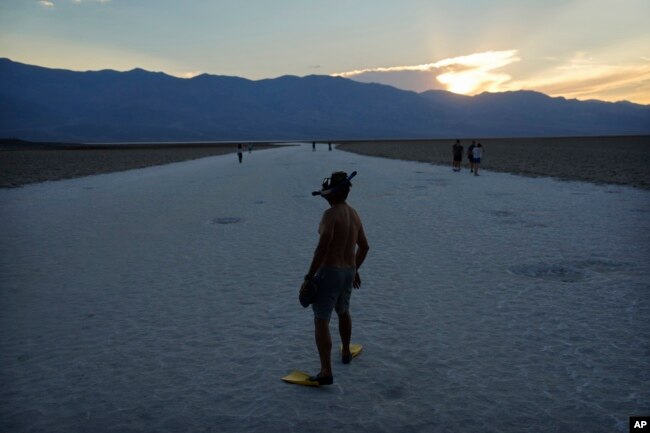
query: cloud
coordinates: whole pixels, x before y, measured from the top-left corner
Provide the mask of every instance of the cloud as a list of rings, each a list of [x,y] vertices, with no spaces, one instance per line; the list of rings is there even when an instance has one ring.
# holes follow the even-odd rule
[[[381,71],[369,71],[358,75],[346,77],[357,81],[367,83],[378,83],[392,86],[397,88],[419,92],[435,89],[446,89],[444,85],[436,80],[436,75],[429,71],[406,70],[394,71],[389,72]]]
[[[495,70],[521,60],[517,56],[518,50],[507,50],[503,51],[490,51],[451,58],[432,63],[408,66],[383,67],[351,71],[332,75],[344,77],[363,82],[377,82],[419,92],[432,89],[445,89],[453,92],[465,94],[473,94],[485,91],[493,91],[503,83],[508,81],[512,78],[507,74],[494,72]]]
[[[558,66],[529,78],[510,82],[503,86],[501,90],[515,90],[526,89],[538,91],[553,96],[560,96],[579,99],[599,99],[613,101],[629,99],[639,103],[650,103],[650,95],[646,92],[650,85],[650,65],[646,62],[637,64],[615,65],[600,63],[583,52],[578,52]]]
[[[112,0],[72,0],[73,5],[74,4],[91,3],[107,3],[111,1]],[[51,0],[39,0],[38,2],[40,5],[44,7],[51,8],[55,6],[54,2]]]
[[[603,61],[599,61],[586,52],[576,52],[570,57],[564,60],[553,57],[544,59],[554,61],[557,66],[536,72],[530,76],[514,79],[510,74],[499,70],[521,60],[516,49],[505,51],[491,51],[446,59],[433,63],[409,66],[384,67],[351,71],[332,75],[349,78],[361,82],[387,84],[398,88],[420,92],[433,89],[443,89],[457,93],[473,95],[484,92],[499,92],[519,90],[533,90],[553,96],[581,99],[598,99],[608,101],[628,100],[644,104],[650,104],[650,63],[648,57],[642,57],[634,63],[613,65]]]

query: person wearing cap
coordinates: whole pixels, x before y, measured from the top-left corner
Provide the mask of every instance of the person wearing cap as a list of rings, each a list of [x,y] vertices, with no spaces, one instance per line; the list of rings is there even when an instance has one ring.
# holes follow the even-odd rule
[[[360,288],[361,282],[358,270],[366,258],[369,247],[360,217],[354,209],[345,202],[351,188],[350,177],[344,172],[336,172],[323,182],[323,190],[313,193],[326,199],[330,206],[323,214],[319,227],[319,240],[309,269],[305,277],[305,281],[301,287],[301,293],[310,281],[317,284],[318,290],[312,302],[312,309],[314,313],[315,335],[316,345],[320,356],[321,370],[317,375],[311,376],[309,380],[317,382],[321,385],[328,385],[333,383],[331,356],[332,341],[329,329],[329,322],[333,309],[337,313],[339,324],[339,332],[342,343],[342,362],[348,364],[352,358],[349,346],[351,337],[352,323],[349,306],[352,288]]]

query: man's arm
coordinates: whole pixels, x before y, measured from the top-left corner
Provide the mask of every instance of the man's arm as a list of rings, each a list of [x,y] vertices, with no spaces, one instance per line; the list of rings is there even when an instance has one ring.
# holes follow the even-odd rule
[[[369,245],[362,224],[360,226],[357,241],[357,245],[358,247],[356,253],[355,259],[356,269],[359,269],[363,263],[369,250]]]
[[[359,288],[361,285],[361,279],[359,275],[358,270],[363,263],[366,257],[369,250],[369,245],[362,225],[360,222],[360,227],[357,239],[357,249],[355,257],[355,263],[357,272],[355,274],[353,285],[354,288]]]
[[[325,212],[320,227],[320,236],[318,244],[315,250],[313,258],[307,276],[312,277],[316,273],[327,255],[334,233],[334,221],[328,212]]]

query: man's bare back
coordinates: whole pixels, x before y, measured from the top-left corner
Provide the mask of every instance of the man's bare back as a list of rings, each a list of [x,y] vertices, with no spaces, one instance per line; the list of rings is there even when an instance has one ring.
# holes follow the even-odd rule
[[[336,205],[325,211],[319,227],[319,233],[321,236],[331,234],[329,245],[321,266],[352,268],[356,268],[355,254],[356,252],[356,246],[360,236],[365,240],[365,236],[361,222],[359,217],[355,210],[345,202]]]

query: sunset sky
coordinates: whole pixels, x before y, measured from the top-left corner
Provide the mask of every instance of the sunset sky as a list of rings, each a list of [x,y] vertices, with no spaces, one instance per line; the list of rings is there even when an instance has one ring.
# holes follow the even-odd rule
[[[240,76],[251,79],[272,78],[283,75],[339,75],[365,82],[379,82],[410,90],[444,89],[463,94],[524,89],[535,90],[554,96],[583,99],[624,100],[650,105],[650,0],[406,0],[396,1],[374,0],[243,0],[239,1],[201,0],[0,0],[0,56],[24,63],[76,70],[127,70],[137,67],[187,78],[203,73]]]

